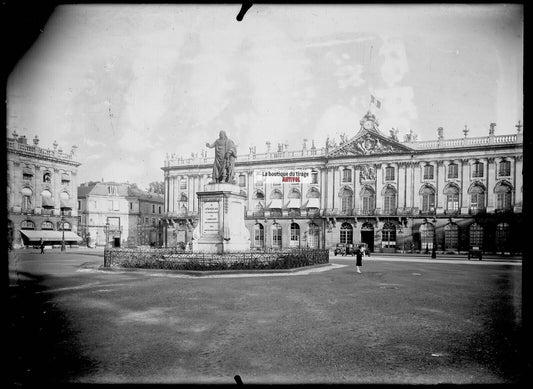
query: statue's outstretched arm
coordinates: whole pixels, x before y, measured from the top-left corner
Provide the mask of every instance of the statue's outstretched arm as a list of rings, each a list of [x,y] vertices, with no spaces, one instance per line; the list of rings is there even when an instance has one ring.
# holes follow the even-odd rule
[[[216,142],[214,142],[211,144],[210,145],[207,141],[206,146],[206,147],[211,148],[215,147]]]

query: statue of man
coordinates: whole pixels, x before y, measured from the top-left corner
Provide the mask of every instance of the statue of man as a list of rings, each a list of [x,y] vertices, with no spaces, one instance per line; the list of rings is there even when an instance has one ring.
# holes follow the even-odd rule
[[[229,139],[224,131],[220,131],[218,139],[211,144],[206,143],[207,148],[215,148],[215,159],[213,167],[213,182],[224,182],[235,183],[234,174],[234,167],[237,154],[236,147],[233,141]]]

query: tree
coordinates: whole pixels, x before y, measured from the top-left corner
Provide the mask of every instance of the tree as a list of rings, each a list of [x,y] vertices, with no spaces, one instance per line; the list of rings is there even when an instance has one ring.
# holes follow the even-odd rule
[[[164,182],[160,181],[162,182],[153,182],[149,183],[148,191],[149,191],[163,195],[164,195]]]

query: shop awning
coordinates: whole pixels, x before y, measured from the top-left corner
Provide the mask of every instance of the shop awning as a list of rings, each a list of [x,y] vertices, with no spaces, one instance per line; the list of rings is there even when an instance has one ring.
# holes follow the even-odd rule
[[[48,197],[44,196],[42,198],[42,206],[55,206],[55,203],[53,198],[52,197]]]
[[[63,208],[72,208],[72,205],[70,200],[60,199],[60,207]]]
[[[40,241],[41,237],[45,241],[62,241],[63,235],[63,231],[38,230],[20,230],[21,234],[27,237],[29,241]],[[64,231],[64,240],[69,242],[74,241],[82,241],[83,239],[75,233],[71,231]]]
[[[318,198],[310,198],[307,203],[306,207],[309,208],[320,208],[320,199]]]
[[[282,209],[282,199],[273,199],[269,205],[269,208],[280,209]]]
[[[288,204],[287,207],[288,208],[295,208],[299,209],[301,205],[301,203],[300,199],[290,199]]]

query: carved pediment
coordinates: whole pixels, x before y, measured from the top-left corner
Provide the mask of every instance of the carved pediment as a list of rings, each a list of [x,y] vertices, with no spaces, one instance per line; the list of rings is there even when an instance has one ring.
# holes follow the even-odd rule
[[[364,156],[368,155],[394,153],[411,151],[411,148],[408,147],[372,131],[363,130],[351,140],[333,150],[329,153],[329,157],[360,155]]]

